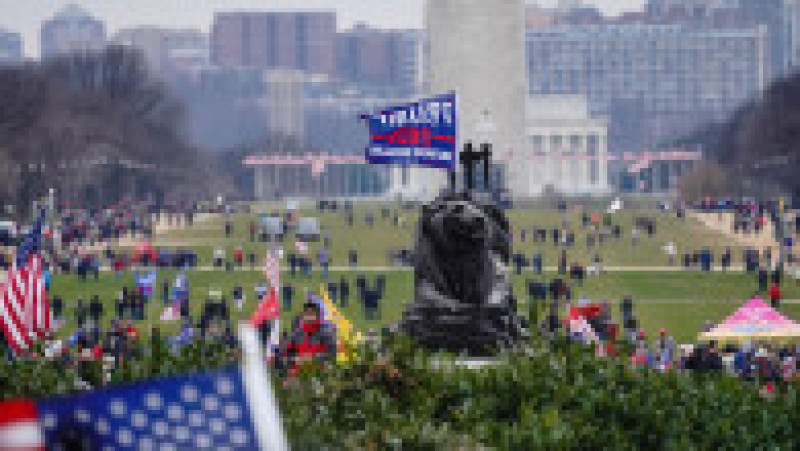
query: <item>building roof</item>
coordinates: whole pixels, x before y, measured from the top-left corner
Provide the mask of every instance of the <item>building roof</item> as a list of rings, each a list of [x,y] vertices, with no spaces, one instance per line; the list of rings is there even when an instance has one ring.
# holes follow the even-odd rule
[[[91,19],[93,18],[86,10],[79,6],[75,4],[69,4],[57,12],[54,16],[61,19],[84,19],[88,18]]]

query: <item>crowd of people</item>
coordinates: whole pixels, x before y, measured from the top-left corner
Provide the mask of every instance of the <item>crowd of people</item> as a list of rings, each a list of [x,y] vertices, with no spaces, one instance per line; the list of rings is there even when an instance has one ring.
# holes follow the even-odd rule
[[[160,249],[136,250],[126,253],[113,251],[107,247],[101,254],[81,253],[81,247],[103,245],[128,233],[146,237],[153,232],[145,216],[136,216],[134,209],[108,210],[94,212],[62,211],[60,224],[45,241],[45,250],[57,271],[76,274],[80,278],[97,277],[103,261],[119,273],[134,265],[186,267],[198,264],[193,251]],[[649,341],[645,333],[633,325],[626,323],[626,332],[616,349],[631,349],[626,356],[634,365],[651,366],[660,370],[728,372],[747,380],[778,382],[797,377],[798,348],[746,343],[741,346],[719,346],[713,342],[679,347],[663,328],[654,344]],[[73,320],[78,330],[50,357],[76,363],[89,359],[118,362],[126,357],[145,351],[146,347],[138,337],[149,306],[157,297],[147,295],[138,288],[124,287],[114,300],[114,314],[109,326],[103,330],[104,304],[98,296],[65,301],[59,296],[52,297],[51,306],[57,324]],[[599,251],[590,265],[569,261],[568,253],[576,244],[576,236],[565,217],[561,228],[522,228],[512,232],[511,238],[543,245],[551,241],[560,251],[557,276],[551,280],[527,280],[527,293],[534,302],[549,299],[571,305],[585,277],[595,271],[600,272],[601,259]],[[319,309],[306,290],[302,297],[290,281],[282,285],[280,298],[284,309],[290,311],[296,299],[305,301],[303,311],[293,322],[290,333],[284,334],[280,348],[275,350],[277,366],[295,371],[299,364],[308,360],[331,361],[336,352],[332,332],[322,321]],[[324,276],[329,297],[339,307],[348,308],[353,292],[367,320],[380,320],[382,301],[386,292],[386,276],[378,274],[371,283],[360,273],[356,278],[354,288],[346,277],[332,278],[328,270],[332,262],[330,233],[322,232],[322,245],[314,259],[307,251],[288,252],[286,258],[291,276],[311,275],[316,268]],[[193,319],[188,299],[180,303],[179,316],[182,326],[177,336],[162,337],[157,329],[152,334],[167,343],[173,353],[194,340],[218,340],[228,345],[233,357],[238,347],[231,323],[231,309],[243,309],[246,295],[240,285],[229,296],[209,295],[198,317]],[[607,214],[583,212],[580,225],[586,229],[586,248],[595,248],[605,242],[625,239],[624,229]],[[756,260],[755,272],[760,291],[766,294],[777,308],[781,299],[779,273],[770,273],[760,262],[771,260],[770,254],[753,256],[752,250],[745,250],[744,261]],[[234,250],[230,261],[223,248],[215,248],[212,256],[215,265],[228,268],[256,264],[260,257],[253,252],[246,254],[240,244]],[[645,236],[652,237],[657,233],[656,222],[649,217],[636,218],[629,235],[634,245]],[[535,253],[529,261],[523,253],[512,254],[512,263],[518,275],[528,265],[540,276],[545,272],[542,253]],[[684,254],[684,266],[710,270],[714,262],[713,253],[706,248],[696,252]],[[378,216],[374,211],[363,214],[363,223],[372,227],[377,220],[389,221],[396,227],[403,227],[399,210],[382,208]],[[614,340],[609,303],[603,302],[602,313],[594,325],[602,340]],[[354,227],[355,217],[352,206],[320,205],[321,211],[341,211],[350,227]],[[726,248],[721,257],[722,268],[730,267],[732,249]],[[358,252],[352,248],[348,253],[348,264],[358,268]],[[170,301],[168,282],[163,282],[162,295],[165,307]],[[234,233],[233,221],[225,220],[225,235],[231,237]],[[260,299],[266,291],[265,286],[257,286],[254,299]],[[410,252],[398,248],[397,253],[410,260]],[[251,241],[255,241],[259,233],[250,226]],[[578,299],[578,305],[586,303],[585,299]]]
[[[612,321],[610,304],[606,301],[596,304],[597,313],[586,320],[600,342],[593,342],[587,331],[571,327],[568,320],[560,320],[557,306],[552,305],[547,318],[540,324],[546,336],[555,336],[562,327],[566,328],[566,334],[571,341],[602,348],[598,355],[627,359],[635,366],[652,368],[659,371],[695,372],[725,374],[747,381],[765,384],[781,384],[797,379],[800,375],[798,364],[800,357],[800,345],[777,345],[767,342],[745,341],[739,344],[735,343],[720,344],[715,341],[703,341],[691,344],[677,344],[666,329],[661,328],[654,342],[649,339],[646,332],[640,328],[633,312],[633,301],[627,296],[620,304],[622,316],[622,334],[618,334],[618,325]],[[584,307],[593,305],[582,299],[577,305]],[[711,330],[712,324],[707,321],[703,333]]]

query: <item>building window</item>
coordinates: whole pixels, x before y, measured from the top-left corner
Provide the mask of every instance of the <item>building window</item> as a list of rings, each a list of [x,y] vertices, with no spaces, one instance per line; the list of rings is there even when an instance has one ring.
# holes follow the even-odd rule
[[[578,135],[571,135],[569,138],[569,143],[570,151],[575,152],[579,152],[582,142],[582,136]]]
[[[551,151],[554,152],[561,152],[562,150],[563,137],[560,135],[552,135],[550,138]]]
[[[590,167],[590,185],[597,185],[599,180],[599,163],[597,159],[593,159],[589,161]]]
[[[531,138],[531,149],[534,155],[544,152],[544,140],[542,135],[533,135]]]
[[[597,134],[591,134],[587,136],[587,152],[588,156],[592,157],[596,157],[599,152],[599,138]]]

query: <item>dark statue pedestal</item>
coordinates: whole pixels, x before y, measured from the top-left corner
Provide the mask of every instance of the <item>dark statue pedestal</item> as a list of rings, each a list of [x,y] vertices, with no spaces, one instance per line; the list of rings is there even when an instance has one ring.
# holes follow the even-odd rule
[[[470,192],[451,192],[424,206],[419,224],[415,254],[415,300],[404,314],[399,330],[429,351],[444,351],[476,357],[490,356],[521,343],[528,337],[528,332],[516,310],[516,302],[511,287],[508,268],[510,255],[509,228],[508,221],[500,208],[488,199],[475,196]]]

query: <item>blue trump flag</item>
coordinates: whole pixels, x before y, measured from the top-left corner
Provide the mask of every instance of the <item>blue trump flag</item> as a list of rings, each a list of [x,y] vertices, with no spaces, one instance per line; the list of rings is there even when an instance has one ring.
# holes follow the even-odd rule
[[[170,298],[171,302],[178,302],[183,301],[189,298],[189,292],[187,279],[186,274],[182,273],[177,275],[172,288],[172,292]]]
[[[450,170],[455,170],[456,160],[457,111],[455,92],[407,104],[388,108],[377,113],[360,116],[367,121],[370,137],[370,142],[366,152],[367,161],[372,164],[384,164],[417,165]]]

